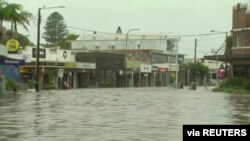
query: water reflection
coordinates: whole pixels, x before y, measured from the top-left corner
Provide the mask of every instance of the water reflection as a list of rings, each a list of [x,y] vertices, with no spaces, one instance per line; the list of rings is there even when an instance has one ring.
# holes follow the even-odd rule
[[[249,107],[250,100],[249,95],[233,95],[229,97],[229,100],[232,105],[233,109],[232,114],[231,112],[232,120],[235,123],[244,124],[248,123],[249,125],[250,121],[250,105]]]
[[[61,91],[44,91],[39,94],[35,93],[26,93],[24,92],[20,95],[4,96],[0,96],[0,140],[14,140],[37,141],[44,140],[49,141],[70,140],[99,141],[124,140],[163,141],[177,141],[182,140],[182,124],[244,124],[249,123],[250,115],[249,109],[250,105],[250,95],[242,95],[215,93],[210,92],[201,88],[196,91],[190,91],[185,89],[181,90],[175,90],[164,88],[138,88],[134,89],[84,89]]]

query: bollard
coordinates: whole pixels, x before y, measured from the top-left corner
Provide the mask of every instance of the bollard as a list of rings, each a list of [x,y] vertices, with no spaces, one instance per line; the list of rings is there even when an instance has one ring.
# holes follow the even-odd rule
[[[5,94],[6,92],[6,86],[5,77],[0,69],[0,94]]]
[[[189,89],[192,90],[196,90],[196,83],[194,82],[192,82]]]
[[[5,83],[0,83],[0,94],[5,94],[6,92],[6,87]]]

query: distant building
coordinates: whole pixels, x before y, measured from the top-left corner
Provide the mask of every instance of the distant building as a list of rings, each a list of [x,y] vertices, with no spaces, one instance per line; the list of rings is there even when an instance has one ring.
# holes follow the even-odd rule
[[[124,72],[126,77],[128,86],[132,87],[140,86],[166,86],[172,83],[172,84],[178,79],[179,67],[179,63],[184,60],[184,55],[178,54],[178,46],[179,38],[175,37],[164,37],[152,35],[131,35],[126,37],[125,34],[117,34],[109,35],[96,34],[92,35],[86,35],[79,39],[71,42],[72,50],[85,50],[91,52],[105,52],[117,54],[122,54],[128,57],[125,64],[125,68]],[[76,53],[77,56],[84,56],[80,53]],[[110,62],[103,62],[106,60],[102,58],[103,64]],[[75,61],[84,61],[78,59]]]
[[[217,79],[217,73],[219,69],[221,66],[225,67],[225,63],[221,61],[212,60],[202,59],[197,59],[197,62],[201,62],[202,63],[209,68],[209,73],[208,78],[207,78],[209,82],[212,81],[216,81]],[[188,58],[184,60],[184,63],[194,62],[194,59],[193,58],[191,59]]]

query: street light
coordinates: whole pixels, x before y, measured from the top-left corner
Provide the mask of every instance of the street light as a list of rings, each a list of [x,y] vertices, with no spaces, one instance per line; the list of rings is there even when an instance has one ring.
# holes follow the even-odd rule
[[[39,74],[39,67],[40,63],[39,65],[40,61],[39,63],[40,53],[40,32],[41,16],[41,10],[43,9],[47,9],[62,8],[66,8],[63,6],[58,6],[54,7],[48,7],[38,8],[38,17],[37,32],[37,43],[36,58],[36,79],[35,88],[37,93],[39,90],[39,81],[40,83]]]
[[[139,30],[141,29],[137,28],[135,29],[130,29],[126,34],[126,43],[125,56],[125,87],[127,87],[127,46],[128,38],[128,34],[132,31]]]
[[[213,49],[211,50],[206,52],[202,51],[197,51],[203,53],[204,53],[203,59],[203,63],[205,66],[205,58],[204,58],[207,54],[208,53],[215,53],[215,50]],[[207,76],[204,76],[204,82],[205,88],[207,91]],[[217,64],[216,68],[218,68],[218,61],[217,62]],[[218,82],[218,77],[216,78],[217,80]],[[216,60],[217,60],[217,56],[216,55]],[[218,75],[218,74],[217,73],[217,75]]]
[[[218,52],[213,49],[212,50],[205,53],[205,55],[209,52],[214,53],[216,56],[216,80],[219,85],[219,80],[218,75],[219,65]]]

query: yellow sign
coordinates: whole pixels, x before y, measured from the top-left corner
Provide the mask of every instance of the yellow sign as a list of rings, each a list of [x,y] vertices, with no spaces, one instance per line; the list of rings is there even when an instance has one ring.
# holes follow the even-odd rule
[[[13,52],[17,51],[19,47],[19,42],[18,41],[14,39],[10,39],[10,41],[9,39],[6,45],[6,46],[8,50],[8,51]]]
[[[175,76],[175,73],[171,73],[171,75],[174,79]]]
[[[72,62],[68,62],[67,64],[66,62],[64,67],[67,68],[76,68],[76,63]]]

